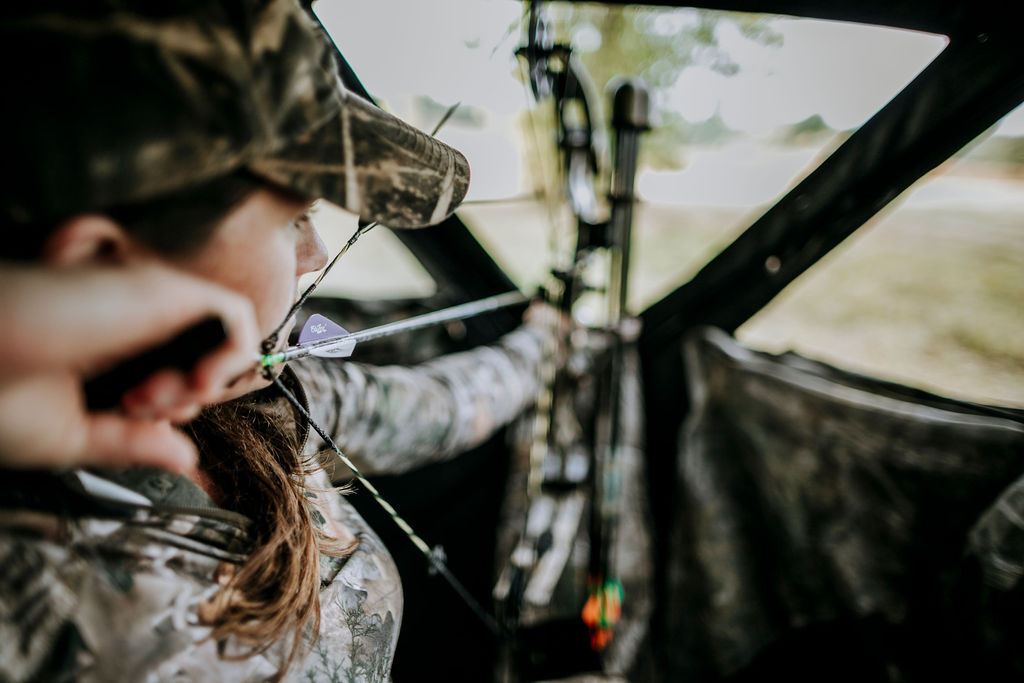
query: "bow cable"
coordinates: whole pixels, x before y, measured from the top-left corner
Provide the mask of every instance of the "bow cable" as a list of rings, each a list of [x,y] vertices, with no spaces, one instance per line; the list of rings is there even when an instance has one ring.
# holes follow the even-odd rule
[[[354,476],[384,510],[424,556],[433,570],[443,576],[474,613],[495,635],[505,638],[510,637],[505,630],[479,603],[452,573],[444,562],[443,553],[439,546],[432,549],[399,514],[372,483],[364,477],[357,467],[341,450],[330,436],[312,417],[302,404],[284,384],[279,377],[265,368],[264,375],[270,378],[285,397],[350,470]]]

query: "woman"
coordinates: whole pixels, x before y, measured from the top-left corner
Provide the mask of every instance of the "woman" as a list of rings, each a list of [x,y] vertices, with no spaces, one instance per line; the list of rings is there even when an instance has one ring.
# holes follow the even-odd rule
[[[21,100],[19,132],[11,141],[12,159],[26,171],[2,193],[2,205],[12,238],[5,254],[69,268],[103,262],[127,267],[158,262],[239,293],[252,302],[259,330],[280,346],[288,336],[280,327],[295,298],[297,278],[324,265],[326,253],[308,217],[309,204],[320,195],[390,227],[415,227],[446,217],[465,193],[469,170],[461,155],[343,92],[336,78],[329,43],[316,23],[292,0],[195,2],[169,16],[149,4],[112,1],[21,11],[3,23],[0,50]],[[217,403],[185,427],[200,453],[200,467],[190,478],[153,470],[5,473],[0,494],[0,677],[6,679],[181,680],[387,680],[401,616],[401,588],[387,550],[319,469],[305,422],[266,377],[252,370],[223,389]],[[541,335],[524,327],[496,345],[414,368],[369,368],[320,359],[284,371],[280,381],[366,472],[401,469],[454,454],[478,443],[522,409],[534,394]],[[155,377],[124,396],[120,408],[128,414],[145,414],[175,394],[174,377]]]

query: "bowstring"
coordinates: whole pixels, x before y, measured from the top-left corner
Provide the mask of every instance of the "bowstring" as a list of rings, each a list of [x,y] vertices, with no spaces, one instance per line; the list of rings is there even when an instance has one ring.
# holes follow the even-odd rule
[[[297,313],[340,259],[356,242],[360,238],[379,224],[376,220],[365,224],[361,222],[354,233],[333,258],[290,308],[281,321],[267,337],[261,342],[261,349],[264,354],[270,353],[279,341],[279,335],[293,315]],[[435,136],[461,105],[460,100],[449,107],[430,133],[431,137]],[[299,220],[310,220],[307,214]]]
[[[287,324],[291,317],[297,313],[343,255],[354,245],[357,240],[376,226],[378,222],[372,222],[359,225],[354,233],[317,277],[292,306],[277,326],[261,344],[261,350],[264,354],[272,352],[278,342],[280,332]]]
[[[417,534],[413,528],[381,494],[374,484],[365,477],[303,405],[268,366],[263,369],[264,377],[271,380],[288,401],[348,468],[364,488],[425,557],[432,571],[442,576],[461,599],[495,636],[507,640],[511,639],[510,633],[489,614],[450,570],[445,562],[442,549],[438,546],[433,549]],[[265,353],[276,345],[278,335],[292,315],[296,314],[331,269],[359,238],[378,224],[374,222],[361,225],[291,308],[282,322],[262,344]],[[432,137],[445,124],[462,102],[457,102],[448,109],[431,133]]]
[[[458,595],[494,635],[505,640],[512,640],[510,632],[488,613],[449,569],[443,557],[443,551],[439,546],[432,549],[427,544],[369,480],[364,477],[354,463],[345,455],[326,431],[315,421],[306,408],[270,368],[266,366],[263,370],[263,376],[274,384],[282,394],[350,470],[353,475],[428,561],[432,572],[440,574]],[[364,235],[379,223],[373,222],[360,225],[346,243],[292,306],[279,324],[261,344],[261,351],[265,354],[271,352],[278,342],[280,333],[322,282],[327,274],[347,251]],[[460,100],[449,107],[429,134],[434,137],[462,104]],[[497,47],[492,51],[491,56],[497,51]]]

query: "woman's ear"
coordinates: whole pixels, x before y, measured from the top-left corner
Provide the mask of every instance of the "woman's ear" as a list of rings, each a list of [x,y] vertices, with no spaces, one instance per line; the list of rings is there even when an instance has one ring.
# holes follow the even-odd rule
[[[106,216],[95,214],[85,214],[68,219],[60,224],[48,237],[42,249],[42,258],[48,264],[65,266],[76,265],[124,262],[134,250],[135,242],[121,226]]]

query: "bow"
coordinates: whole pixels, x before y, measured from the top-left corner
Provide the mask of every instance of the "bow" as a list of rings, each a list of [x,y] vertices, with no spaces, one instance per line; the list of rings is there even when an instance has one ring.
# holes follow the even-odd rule
[[[624,599],[612,556],[622,503],[620,387],[624,373],[625,345],[637,337],[638,326],[625,316],[634,180],[639,132],[647,129],[646,92],[636,84],[625,84],[616,95],[612,122],[617,134],[608,210],[604,211],[597,200],[599,130],[593,124],[596,99],[585,72],[568,45],[556,44],[539,2],[530,4],[527,43],[516,52],[524,63],[531,92],[538,102],[551,103],[555,112],[556,138],[562,162],[562,185],[576,220],[576,243],[565,267],[552,267],[551,281],[543,291],[557,312],[552,318],[559,342],[548,352],[530,440],[522,518],[516,540],[493,591],[504,626],[518,637],[521,652],[506,653],[507,669],[532,667],[544,657],[542,641],[532,633],[550,634],[553,623],[572,633],[587,632],[586,645],[568,653],[562,646],[556,656],[560,661],[573,660],[578,671],[600,667],[598,654],[608,645]],[[570,321],[584,298],[604,298],[603,320],[584,335],[570,335]],[[563,370],[556,373],[555,358],[567,359]],[[590,545],[586,558],[581,559],[580,544]]]

